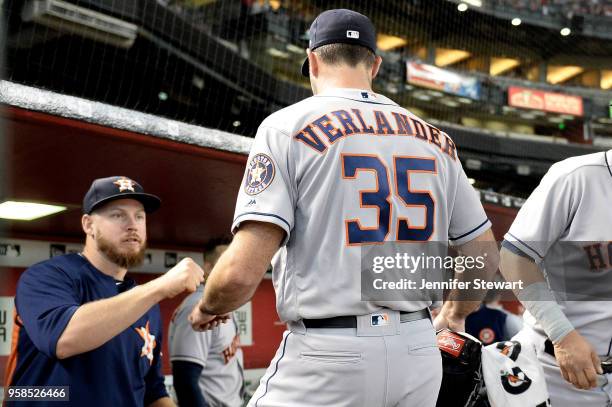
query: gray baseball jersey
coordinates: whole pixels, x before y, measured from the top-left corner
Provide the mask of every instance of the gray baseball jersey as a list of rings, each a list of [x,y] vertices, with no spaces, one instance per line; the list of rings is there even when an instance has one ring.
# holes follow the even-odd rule
[[[431,241],[461,243],[471,240],[488,229],[490,225],[476,192],[469,183],[458,158],[455,145],[447,134],[422,120],[384,96],[357,89],[332,89],[276,112],[264,120],[257,132],[238,197],[232,231],[245,221],[258,221],[276,224],[286,232],[286,239],[273,261],[273,278],[279,315],[283,321],[294,321],[304,318],[324,318],[342,315],[364,315],[385,307],[401,311],[413,311],[429,306],[429,302],[390,302],[360,301],[360,251],[362,246],[394,241]]]
[[[239,348],[226,365],[222,351],[230,346],[237,332],[235,323],[231,320],[211,330],[203,332],[197,332],[193,330],[187,318],[193,308],[202,297],[203,293],[203,285],[185,299],[173,316],[169,329],[169,348],[171,361],[185,361],[195,363],[203,367],[199,381],[201,390],[205,399],[211,407],[242,407],[243,371],[243,357],[242,352]]]
[[[612,274],[612,213],[611,209],[612,195],[612,149],[610,151],[569,158],[552,166],[520,210],[505,239],[540,265],[565,314],[576,329],[586,337],[600,355],[606,355],[612,335],[612,292],[610,285]],[[525,312],[525,322],[543,334],[532,315]]]

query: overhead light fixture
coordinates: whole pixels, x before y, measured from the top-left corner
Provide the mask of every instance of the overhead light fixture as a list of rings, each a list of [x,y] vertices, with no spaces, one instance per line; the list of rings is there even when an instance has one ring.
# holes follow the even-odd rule
[[[467,159],[465,164],[466,168],[473,170],[481,170],[482,166],[482,162],[480,160],[472,159]]]
[[[239,127],[241,124],[241,122],[237,120],[232,123],[233,127]]]
[[[428,90],[427,93],[432,96],[435,97],[443,97],[444,95],[444,93],[439,91],[433,90]]]
[[[138,29],[136,25],[102,13],[61,0],[50,0],[32,1],[26,2],[21,14],[23,20],[27,22],[32,21],[45,26],[65,33],[76,34],[98,41],[124,48],[131,48],[137,36]]]
[[[522,20],[520,18],[516,17],[511,20],[511,24],[514,26],[519,26],[522,22]]]
[[[425,101],[429,101],[433,98],[432,97],[424,93],[418,92],[420,93],[414,93],[413,97],[420,100]]]
[[[166,101],[168,98],[168,94],[166,92],[162,91],[161,90],[158,94],[158,96],[159,100],[164,101]]]
[[[290,55],[289,54],[288,52],[282,51],[278,49],[272,47],[267,49],[267,53],[272,56],[277,58],[284,59],[288,59]]]
[[[612,70],[603,70],[601,73],[601,81],[600,85],[602,89],[611,89],[612,87]]]
[[[584,72],[584,68],[577,66],[554,66],[550,65],[547,70],[547,80],[549,83],[556,84],[562,83]]]
[[[468,4],[472,6],[478,7],[482,7],[482,0],[464,0],[464,3]]]
[[[436,51],[435,61],[435,65],[442,67],[452,65],[471,57],[471,53],[466,51],[455,49],[437,48]]]
[[[449,107],[458,107],[459,105],[459,103],[451,99],[442,99],[440,102],[440,103]]]
[[[292,44],[287,44],[286,47],[287,50],[294,53],[299,55],[302,56],[305,54],[305,49]]]
[[[388,51],[400,47],[407,45],[407,40],[403,38],[392,35],[386,34],[377,34],[377,48],[383,51]]]
[[[571,33],[571,29],[567,27],[565,27],[560,30],[560,34],[563,36],[569,36]]]
[[[518,175],[520,175],[527,176],[531,174],[531,168],[529,165],[519,164],[518,166],[517,164],[516,171]]]
[[[521,112],[520,117],[527,120],[532,120],[536,118],[536,115],[530,112],[531,113],[522,113]]]
[[[500,58],[492,57],[490,63],[490,75],[495,76],[499,75],[512,69],[520,65],[520,61],[516,59],[508,58]]]
[[[30,221],[64,211],[68,208],[64,206],[52,205],[28,202],[12,201],[6,201],[0,204],[0,218],[5,219]]]
[[[457,7],[458,11],[463,12],[467,11],[468,9],[468,5],[464,3],[460,3]]]
[[[195,75],[194,75],[192,79],[192,85],[201,90],[204,88],[205,84],[204,80],[202,77]]]
[[[472,185],[474,185],[476,182],[477,181],[473,178],[468,178],[468,182]]]

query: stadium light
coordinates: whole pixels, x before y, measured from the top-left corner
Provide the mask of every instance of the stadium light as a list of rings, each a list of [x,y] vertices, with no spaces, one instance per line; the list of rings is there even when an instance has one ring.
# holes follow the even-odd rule
[[[482,162],[480,160],[474,159],[467,159],[465,163],[465,167],[472,170],[481,170],[482,166]]]
[[[457,7],[458,11],[463,12],[467,11],[468,9],[468,5],[464,3],[460,3]]]
[[[435,61],[435,65],[442,67],[452,65],[471,57],[471,53],[466,51],[455,49],[437,48],[436,51]]]
[[[531,174],[531,168],[529,165],[519,164],[518,166],[517,164],[516,171],[518,175],[520,175],[527,176]]]
[[[549,67],[548,65],[547,80],[549,83],[556,84],[562,83],[584,72],[584,68],[577,66],[556,66],[550,65]]]
[[[560,30],[560,34],[563,36],[568,36],[572,33],[571,32],[570,28],[566,27],[565,27]]]
[[[519,26],[522,22],[522,20],[521,19],[517,17],[518,18],[514,18],[511,20],[511,24],[514,26]]]
[[[601,74],[601,88],[604,89],[611,89],[612,87],[612,70],[603,70]]]
[[[124,48],[131,48],[137,36],[138,29],[136,25],[102,13],[61,0],[47,0],[35,1],[31,0],[24,5],[22,12],[22,19],[27,22],[32,21],[53,29],[70,34],[78,34],[86,38]]]
[[[12,201],[8,200],[0,204],[0,218],[4,219],[29,221],[64,211],[68,208],[61,206],[28,202]]]
[[[515,68],[520,65],[520,61],[516,59],[508,58],[498,58],[495,57],[491,58],[489,71],[490,75],[495,76],[499,75],[507,71]]]
[[[383,33],[377,35],[377,48],[383,51],[389,51],[389,50],[404,46],[407,44],[407,40],[403,38],[387,34],[381,34]]]
[[[413,95],[414,98],[424,101],[429,101],[433,98],[432,97],[424,93],[420,92],[415,92]]]

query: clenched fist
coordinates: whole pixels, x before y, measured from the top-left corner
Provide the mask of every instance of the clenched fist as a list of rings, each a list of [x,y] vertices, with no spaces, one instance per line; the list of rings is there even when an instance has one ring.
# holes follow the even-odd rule
[[[172,298],[185,291],[190,293],[194,292],[197,288],[204,280],[204,272],[201,267],[190,258],[184,258],[175,266],[157,279],[164,298]]]

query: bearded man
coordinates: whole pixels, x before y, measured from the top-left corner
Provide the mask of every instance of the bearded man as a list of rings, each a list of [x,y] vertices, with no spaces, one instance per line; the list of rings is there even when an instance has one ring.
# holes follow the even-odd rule
[[[192,259],[185,259],[163,275],[138,287],[126,274],[128,269],[140,265],[144,258],[147,238],[146,216],[160,207],[160,198],[145,192],[139,183],[126,177],[109,177],[95,180],[84,198],[83,206],[82,227],[86,235],[85,247],[82,253],[57,256],[28,268],[19,279],[15,301],[16,311],[12,350],[7,371],[5,394],[21,394],[27,398],[4,397],[7,406],[20,405],[38,393],[37,406],[148,406],[159,407],[174,406],[166,391],[161,370],[162,326],[158,302],[185,292],[194,292],[203,280],[203,271]],[[44,392],[14,393],[18,386],[43,386]]]

